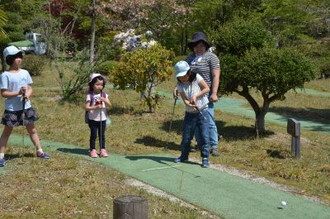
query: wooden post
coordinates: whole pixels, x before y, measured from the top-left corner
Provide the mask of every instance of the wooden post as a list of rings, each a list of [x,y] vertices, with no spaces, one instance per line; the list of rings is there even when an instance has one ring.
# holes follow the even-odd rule
[[[127,196],[123,196],[115,199],[114,201],[113,218],[116,219],[147,219],[148,217],[148,206],[147,199],[143,198],[144,197],[136,196],[129,195]]]
[[[293,119],[288,119],[287,126],[287,132],[292,135],[291,150],[292,155],[296,158],[300,158],[300,132],[301,134],[300,127],[300,123],[297,121]]]

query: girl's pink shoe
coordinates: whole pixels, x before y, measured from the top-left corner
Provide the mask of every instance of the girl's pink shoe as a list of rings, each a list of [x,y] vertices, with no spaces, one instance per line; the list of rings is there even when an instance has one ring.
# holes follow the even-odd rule
[[[90,151],[90,157],[95,158],[99,157],[98,156],[96,149],[92,149],[94,150]]]
[[[103,157],[108,157],[108,155],[106,149],[101,149],[101,151],[100,156]]]

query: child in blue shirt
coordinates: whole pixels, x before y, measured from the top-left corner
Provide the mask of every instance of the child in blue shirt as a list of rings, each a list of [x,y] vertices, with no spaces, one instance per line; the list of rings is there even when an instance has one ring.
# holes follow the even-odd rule
[[[32,93],[32,79],[28,71],[20,68],[23,58],[22,52],[16,46],[7,46],[3,52],[3,56],[7,64],[9,65],[9,69],[3,72],[0,77],[0,82],[1,96],[5,98],[5,110],[3,114],[1,122],[4,126],[2,134],[0,138],[0,167],[5,166],[6,162],[4,158],[5,149],[10,135],[14,127],[23,125],[25,126],[37,151],[36,153],[37,157],[45,159],[51,158],[42,150],[36,127],[35,128],[34,122],[39,119],[36,111],[32,108],[30,100]]]

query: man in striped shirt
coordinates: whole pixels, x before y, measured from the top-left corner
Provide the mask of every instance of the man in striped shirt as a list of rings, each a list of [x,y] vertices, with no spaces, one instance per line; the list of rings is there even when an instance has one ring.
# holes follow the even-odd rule
[[[213,119],[210,123],[210,138],[211,154],[214,156],[219,156],[218,145],[218,133],[214,118],[214,103],[219,99],[217,94],[219,86],[220,78],[220,62],[217,56],[211,52],[208,51],[210,47],[209,43],[207,41],[206,35],[202,32],[197,32],[193,34],[192,39],[188,44],[188,47],[194,52],[187,57],[187,61],[191,67],[192,70],[196,72],[203,77],[207,84],[210,88],[208,109],[210,114]],[[195,137],[198,144],[200,137],[197,131]]]

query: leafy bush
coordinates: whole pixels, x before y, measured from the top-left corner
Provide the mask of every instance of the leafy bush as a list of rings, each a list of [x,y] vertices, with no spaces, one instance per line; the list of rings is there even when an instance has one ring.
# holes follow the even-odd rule
[[[329,78],[330,76],[330,63],[327,63],[323,64],[320,68],[321,78]]]
[[[106,76],[112,75],[111,74],[114,70],[118,64],[118,62],[117,61],[109,60],[111,61],[106,61],[96,66],[95,67],[94,71]]]
[[[172,61],[174,54],[172,51],[166,49],[160,45],[157,44],[147,49],[140,48],[131,52],[127,52],[123,55],[114,72],[113,79],[114,86],[117,86],[122,89],[125,89],[126,86],[133,86],[137,92],[141,92],[144,96],[144,100],[149,108],[149,112],[154,112],[159,100],[158,95],[154,95],[154,91],[155,87],[164,81],[168,80],[173,73],[173,68]]]
[[[44,70],[45,63],[46,61],[46,57],[42,56],[35,55],[29,54],[31,55],[25,55],[24,58],[22,69],[23,68],[27,70],[28,70],[31,76],[39,76],[41,75],[43,70]]]

